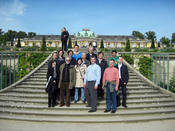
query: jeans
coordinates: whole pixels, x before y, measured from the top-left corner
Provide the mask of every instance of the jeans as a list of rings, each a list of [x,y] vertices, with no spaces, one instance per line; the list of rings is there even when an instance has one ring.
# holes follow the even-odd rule
[[[84,88],[82,86],[81,88],[75,88],[75,90],[74,101],[78,101],[78,93],[79,89],[81,89],[81,100],[84,101],[85,101]]]
[[[110,84],[108,83],[106,87],[106,108],[107,110],[111,110],[111,97],[112,99],[112,111],[116,111],[117,107],[117,102],[116,97],[117,93],[115,89],[115,85],[116,86],[114,83],[113,88],[113,92],[110,92]]]

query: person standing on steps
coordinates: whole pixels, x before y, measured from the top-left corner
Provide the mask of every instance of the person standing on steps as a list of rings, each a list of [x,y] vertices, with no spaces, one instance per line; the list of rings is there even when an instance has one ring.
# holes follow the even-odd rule
[[[117,70],[114,66],[115,61],[112,59],[111,58],[109,67],[105,69],[103,77],[103,89],[106,88],[106,110],[104,112],[106,113],[111,111],[111,113],[115,113],[117,108],[117,103],[116,99],[119,83],[119,75],[118,68]],[[111,102],[112,104],[112,112],[111,109]],[[112,103],[111,101],[112,99]]]
[[[57,68],[57,61],[55,60],[54,59],[51,63],[51,67],[48,68],[47,75],[47,83],[48,81],[46,91],[48,94],[48,107],[52,107],[56,106],[57,103],[56,103],[58,100],[58,91],[57,93],[58,88],[57,88],[59,77],[58,78],[59,74],[59,70]]]
[[[61,36],[62,46],[62,50],[67,51],[67,39],[68,41],[69,34],[65,27],[61,30]]]
[[[108,67],[107,62],[103,57],[104,57],[104,53],[103,52],[99,52],[98,55],[98,59],[97,57],[96,64],[98,64],[101,68],[101,78],[100,83],[98,87],[97,93],[98,97],[99,98],[103,99],[104,97],[104,90],[102,88],[102,84],[103,74],[106,68]]]
[[[71,89],[75,86],[76,78],[75,70],[74,65],[71,65],[70,63],[70,59],[71,61],[70,57],[66,57],[65,62],[65,63],[60,66],[60,80],[59,82],[60,86],[59,84],[60,90],[60,105],[59,105],[60,107],[64,106],[65,102],[64,104],[64,96],[66,92],[66,106],[69,107],[70,105],[70,89]]]
[[[119,90],[123,91],[122,92],[122,106],[126,108],[127,108],[126,101],[127,98],[126,89],[127,91],[126,87],[129,79],[129,75],[127,66],[123,64],[122,60],[123,60],[121,56],[120,55],[118,61],[120,62],[115,66],[118,68],[119,74]],[[117,97],[117,106],[120,106],[121,105],[120,98],[120,94],[118,94]]]
[[[61,63],[59,64],[63,64],[65,62],[64,51],[62,49],[58,51],[58,61]]]
[[[112,58],[115,62],[114,65],[115,68],[118,63],[118,59],[117,52],[116,50],[112,50],[112,55],[108,60],[108,65],[109,67],[109,63]]]
[[[81,90],[81,99],[84,104],[85,102],[84,90],[83,83],[84,77],[87,67],[85,64],[82,64],[82,60],[80,57],[77,61],[77,64],[75,65],[76,77],[75,92],[74,98],[74,102],[77,103],[78,99],[79,89]]]
[[[59,104],[58,103],[59,97],[59,87],[58,89],[59,76],[60,70],[59,69],[61,64],[58,59],[58,55],[56,51],[52,53],[52,57],[50,61],[49,59],[48,65],[47,80],[48,82],[49,77],[51,74],[49,73],[53,73],[49,71],[52,69],[52,65],[53,61],[56,61],[56,71],[58,75],[57,76],[56,86],[57,88],[54,94],[55,94],[56,104],[55,105]]]
[[[94,50],[92,46],[90,46],[89,49],[89,51],[86,56],[86,59],[91,62],[91,57],[94,56],[95,56],[97,60],[97,56],[94,52]]]
[[[82,53],[82,57],[81,55],[82,61],[83,63],[81,64],[85,64],[87,67],[91,64],[90,63],[86,58],[86,53]]]
[[[91,65],[89,65],[86,71],[84,79],[85,96],[85,97],[87,101],[87,105],[88,103],[87,107],[91,107],[91,109],[87,112],[96,112],[97,106],[97,89],[100,82],[101,76],[101,70],[100,66],[95,63],[96,62],[96,58],[97,57],[93,56],[91,58]]]
[[[80,57],[81,59],[82,54],[83,53],[79,52],[79,45],[75,45],[74,48],[74,54],[73,52],[72,58],[73,58],[77,61]]]
[[[68,52],[67,53],[71,60],[70,63],[71,65],[75,65],[76,64],[76,60],[72,57],[73,55],[73,51],[72,50],[68,50]]]

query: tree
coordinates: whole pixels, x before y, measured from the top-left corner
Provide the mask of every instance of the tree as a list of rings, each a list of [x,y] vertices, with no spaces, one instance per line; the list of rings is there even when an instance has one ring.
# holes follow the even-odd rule
[[[72,48],[72,44],[71,37],[69,37],[68,46],[68,48]]]
[[[46,45],[45,35],[44,37],[43,35],[42,42],[41,51],[46,51],[47,50]]]
[[[104,47],[104,43],[102,39],[101,42],[100,48],[103,49]]]
[[[19,36],[18,39],[16,47],[18,48],[21,48],[21,44]]]
[[[6,34],[4,34],[0,36],[0,45],[4,45],[5,46],[8,39]]]
[[[78,45],[77,42],[78,41],[75,41],[75,45],[73,46]]]
[[[27,34],[25,32],[21,31],[20,30],[17,34],[17,38],[23,38],[27,37]]]
[[[151,31],[144,33],[146,34],[146,38],[150,40],[151,40],[151,48],[155,48],[155,41],[156,35],[155,37],[155,32]]]
[[[5,33],[1,30],[3,29],[0,29],[0,36],[4,34]]]
[[[5,33],[7,36],[7,41],[10,41],[11,42],[11,46],[15,45],[14,44],[14,40],[17,36],[17,32],[12,30],[7,30],[9,31]]]
[[[175,32],[173,33],[172,34],[171,45],[174,46],[175,44]]]
[[[36,36],[36,33],[34,32],[28,32],[28,36],[27,34],[28,38],[32,38]]]
[[[145,38],[143,34],[141,32],[137,31],[133,31],[132,34],[132,36],[142,39],[144,39]]]
[[[166,37],[162,37],[160,40],[161,43],[167,47],[170,47],[170,39]]]
[[[126,44],[125,50],[126,52],[130,52],[131,50],[130,45],[130,41],[128,37]]]

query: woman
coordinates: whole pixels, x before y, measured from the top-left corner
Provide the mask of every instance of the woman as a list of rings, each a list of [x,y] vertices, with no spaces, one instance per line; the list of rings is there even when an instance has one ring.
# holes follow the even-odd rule
[[[58,61],[61,63],[59,64],[63,64],[65,62],[64,51],[63,50],[59,50],[58,53]]]
[[[80,57],[77,61],[77,64],[75,65],[76,77],[75,93],[74,98],[74,102],[77,103],[78,99],[78,94],[80,88],[81,90],[81,99],[84,104],[85,102],[84,89],[83,84],[84,76],[87,68],[85,64],[82,64],[82,60]]]

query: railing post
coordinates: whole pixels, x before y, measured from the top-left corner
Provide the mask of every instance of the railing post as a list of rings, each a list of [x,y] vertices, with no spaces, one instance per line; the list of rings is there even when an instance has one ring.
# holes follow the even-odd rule
[[[10,63],[9,76],[9,84],[10,86],[12,82],[11,81],[11,53],[9,53],[10,57]]]
[[[151,54],[150,53],[151,57],[151,61],[152,59],[151,66],[151,73],[150,76],[151,74],[150,78],[151,76],[151,81],[153,81],[153,61],[154,63],[153,59],[153,55]]]
[[[15,73],[16,75],[15,70],[16,72],[15,67],[15,63],[16,53],[12,53],[14,54],[14,64],[13,68],[14,66],[13,73],[13,83],[15,83]]]
[[[0,87],[1,85],[0,89],[4,88],[3,87],[3,53],[1,53],[1,81],[0,85],[1,83]]]
[[[159,87],[161,83],[161,53],[159,56]]]
[[[167,55],[167,90],[169,90],[169,55]]]
[[[163,88],[165,88],[165,56],[163,56]]]

